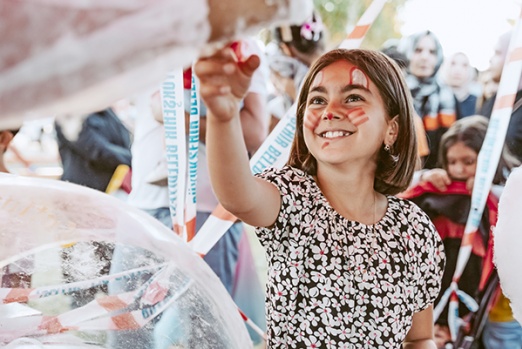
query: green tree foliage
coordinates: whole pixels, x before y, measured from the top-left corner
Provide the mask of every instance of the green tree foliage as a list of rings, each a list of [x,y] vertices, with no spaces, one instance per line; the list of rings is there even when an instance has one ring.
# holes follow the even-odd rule
[[[328,48],[336,47],[345,37],[350,30],[354,27],[359,19],[367,8],[371,4],[372,0],[314,0],[314,5],[321,15],[328,32]],[[389,39],[400,38],[400,24],[397,19],[397,13],[407,0],[388,0],[383,9],[370,29],[362,44],[362,48],[373,49],[378,49]]]

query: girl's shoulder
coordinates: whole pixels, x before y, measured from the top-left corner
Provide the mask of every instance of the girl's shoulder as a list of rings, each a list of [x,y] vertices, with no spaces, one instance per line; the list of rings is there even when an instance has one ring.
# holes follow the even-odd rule
[[[431,229],[432,224],[428,214],[423,211],[419,206],[410,200],[394,196],[388,196],[389,203],[393,211],[394,217],[410,224],[421,223],[427,226]]]
[[[389,203],[395,205],[398,210],[405,212],[419,212],[424,213],[416,204],[408,199],[396,196],[389,195],[388,198]]]
[[[270,167],[259,173],[254,176],[256,176],[277,184],[278,183],[310,183],[314,181],[313,177],[307,173],[300,169],[299,169],[286,165],[281,168]]]

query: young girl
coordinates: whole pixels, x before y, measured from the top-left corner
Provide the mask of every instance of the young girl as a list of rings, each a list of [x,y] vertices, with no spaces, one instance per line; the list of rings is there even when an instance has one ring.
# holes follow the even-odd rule
[[[471,202],[471,192],[473,187],[477,164],[477,158],[485,138],[488,126],[488,120],[485,116],[475,115],[459,120],[451,126],[441,139],[439,154],[439,164],[441,168],[428,170],[423,173],[419,184],[400,196],[410,199],[426,211],[432,220],[439,234],[443,240],[448,263],[445,268],[442,285],[442,292],[449,287],[453,277],[466,222],[469,213]],[[459,281],[459,288],[470,295],[476,297],[483,288],[493,269],[492,259],[492,236],[490,232],[491,227],[496,224],[498,206],[498,189],[504,185],[511,170],[519,164],[505,146],[493,180],[494,186],[493,190],[497,195],[491,193],[487,199],[485,212],[479,228],[479,234],[476,234],[472,243],[472,253]],[[447,323],[447,307],[436,322],[436,340],[438,347],[443,347],[446,342],[450,341],[450,335]],[[461,303],[459,309],[459,316],[463,317],[470,311]]]
[[[207,106],[207,138],[209,169],[215,193],[224,207],[248,224],[255,226],[268,258],[267,310],[268,348],[398,348],[434,348],[432,304],[439,292],[444,260],[442,243],[427,215],[410,202],[391,196],[405,189],[411,180],[416,158],[416,150],[412,103],[400,69],[382,53],[363,50],[334,50],[321,56],[311,68],[305,79],[298,101],[297,129],[288,164],[281,169],[269,169],[256,177],[251,174],[238,115],[239,103],[248,87],[250,77],[260,62],[256,55],[237,63],[230,49],[223,49],[210,58],[199,59],[195,68],[201,82],[201,95]]]

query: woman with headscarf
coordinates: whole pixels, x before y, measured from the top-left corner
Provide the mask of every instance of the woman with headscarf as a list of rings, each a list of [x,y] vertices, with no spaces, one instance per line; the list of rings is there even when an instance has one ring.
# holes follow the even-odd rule
[[[436,75],[443,61],[443,56],[442,47],[439,41],[433,33],[429,31],[423,31],[407,38],[400,46],[400,50],[405,54],[409,61],[409,65],[407,70],[406,81],[413,97],[415,109],[417,113],[422,120],[428,137],[430,154],[424,158],[424,168],[433,168],[437,166],[439,142],[442,135],[453,123],[456,119],[456,112],[455,99],[452,90],[448,87],[439,83],[437,80]]]

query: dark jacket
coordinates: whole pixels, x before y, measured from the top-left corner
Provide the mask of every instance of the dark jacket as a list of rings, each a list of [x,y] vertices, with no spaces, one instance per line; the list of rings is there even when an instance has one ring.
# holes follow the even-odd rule
[[[86,186],[104,192],[117,166],[121,164],[131,165],[131,138],[128,130],[113,111],[109,108],[89,115],[84,121],[77,140],[72,141],[66,138],[59,123],[55,123],[60,156],[62,161],[63,171],[62,180]]]
[[[514,110],[511,116],[506,135],[505,142],[508,148],[512,153],[518,160],[522,161],[522,108],[518,108]],[[496,96],[496,94],[485,101],[481,109],[479,114],[483,115],[489,118],[491,117]],[[515,103],[522,98],[522,90],[518,91],[515,99]]]

